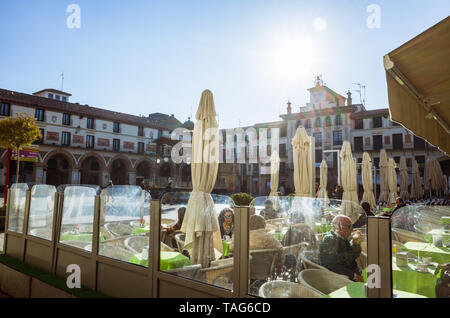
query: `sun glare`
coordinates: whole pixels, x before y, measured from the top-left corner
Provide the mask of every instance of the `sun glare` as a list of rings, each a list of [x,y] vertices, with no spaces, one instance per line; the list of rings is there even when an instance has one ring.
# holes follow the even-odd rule
[[[305,76],[309,78],[314,70],[316,55],[311,37],[307,36],[296,36],[276,41],[275,42],[268,55],[269,63],[270,67],[280,80],[294,81],[303,79]]]

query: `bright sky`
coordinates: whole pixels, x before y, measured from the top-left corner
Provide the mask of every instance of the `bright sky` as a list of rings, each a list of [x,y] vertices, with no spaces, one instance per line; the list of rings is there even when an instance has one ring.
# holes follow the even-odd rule
[[[29,93],[45,88],[61,89],[61,72],[64,72],[64,90],[72,94],[71,101],[138,115],[155,112],[174,113],[179,120],[184,121],[196,111],[202,91],[207,88],[213,91],[220,128],[227,128],[279,120],[279,113],[286,113],[286,101],[291,100],[295,111],[310,100],[306,89],[313,86],[315,74],[321,74],[326,85],[344,96],[348,89],[359,89],[353,83],[360,82],[366,86],[366,109],[388,108],[387,91],[382,59],[384,55],[448,16],[450,9],[450,1],[446,0],[344,0],[335,1],[197,0],[126,1],[112,0],[35,0],[0,0],[0,88]],[[68,28],[66,22],[71,13],[65,11],[71,3],[78,4],[81,10],[81,28]],[[380,7],[380,28],[368,28],[367,20],[375,11],[366,12],[371,3]],[[359,93],[353,92],[353,102],[359,102]]]

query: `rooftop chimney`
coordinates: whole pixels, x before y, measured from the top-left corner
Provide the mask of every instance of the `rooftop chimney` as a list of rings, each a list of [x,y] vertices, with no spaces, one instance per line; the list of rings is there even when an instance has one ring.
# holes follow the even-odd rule
[[[347,106],[353,105],[352,104],[352,100],[351,93],[349,90],[347,93],[348,98],[347,96]]]
[[[291,103],[289,100],[287,103],[288,107],[287,105],[287,113],[290,114],[292,113]]]

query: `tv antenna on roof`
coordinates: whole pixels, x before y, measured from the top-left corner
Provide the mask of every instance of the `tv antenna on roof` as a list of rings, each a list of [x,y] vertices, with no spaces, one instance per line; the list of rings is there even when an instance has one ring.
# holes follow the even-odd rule
[[[61,91],[63,91],[64,77],[64,73],[62,72],[60,76],[61,76]]]
[[[365,85],[362,84],[358,82],[359,83],[353,83],[353,84],[358,86],[359,89],[358,90],[354,90],[354,91],[359,93],[360,99],[360,103],[364,105],[365,107],[365,100],[366,96],[365,89]],[[364,96],[362,99],[362,92],[363,91]]]

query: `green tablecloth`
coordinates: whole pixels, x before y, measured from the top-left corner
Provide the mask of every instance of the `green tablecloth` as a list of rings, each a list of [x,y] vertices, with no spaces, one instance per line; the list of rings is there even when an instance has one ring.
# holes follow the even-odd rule
[[[224,258],[228,256],[229,252],[229,248],[231,241],[232,240],[222,240],[223,253],[222,258]]]
[[[131,234],[135,235],[136,234],[146,233],[150,232],[150,227],[148,226],[144,227],[135,227]]]
[[[285,238],[284,237],[288,230],[288,228],[283,228],[281,232],[279,232],[273,231],[273,234],[276,239],[280,241],[281,241]]]
[[[327,297],[332,298],[365,298],[365,290],[364,283],[360,282],[353,282],[329,294]],[[397,295],[400,298],[427,298],[423,296],[411,293],[394,289],[393,294]]]
[[[443,224],[450,224],[450,216],[444,216],[440,218],[440,223]]]
[[[427,242],[432,243],[433,241],[433,235],[437,235],[441,236],[443,244],[446,244],[450,242],[450,232],[446,231],[445,231],[442,229],[433,229],[424,236],[424,238]]]
[[[434,273],[436,267],[432,266],[428,266],[428,273],[419,272],[415,270],[417,263],[408,263],[408,266],[402,267],[397,267],[395,255],[392,259],[392,268],[393,274],[392,278],[393,288],[401,291],[408,292],[425,296],[429,298],[435,298],[435,288],[437,279]]]
[[[91,233],[82,233],[76,234],[62,233],[60,236],[60,240],[61,242],[66,241],[83,242],[87,242],[92,244],[92,240],[93,234]],[[104,239],[103,235],[100,235],[99,241],[103,243]]]
[[[407,242],[399,249],[401,250],[410,252],[418,256],[423,257],[432,257],[432,261],[440,264],[450,262],[450,248],[441,247],[437,247],[432,244],[428,243],[418,242]]]
[[[176,252],[161,251],[160,258],[160,271],[183,267],[191,264],[189,258],[180,253]],[[147,267],[148,267],[149,263],[147,258],[147,260],[142,259],[140,252],[131,258],[129,262]]]
[[[326,224],[316,223],[315,225],[317,233],[326,233],[332,230],[332,224]]]

